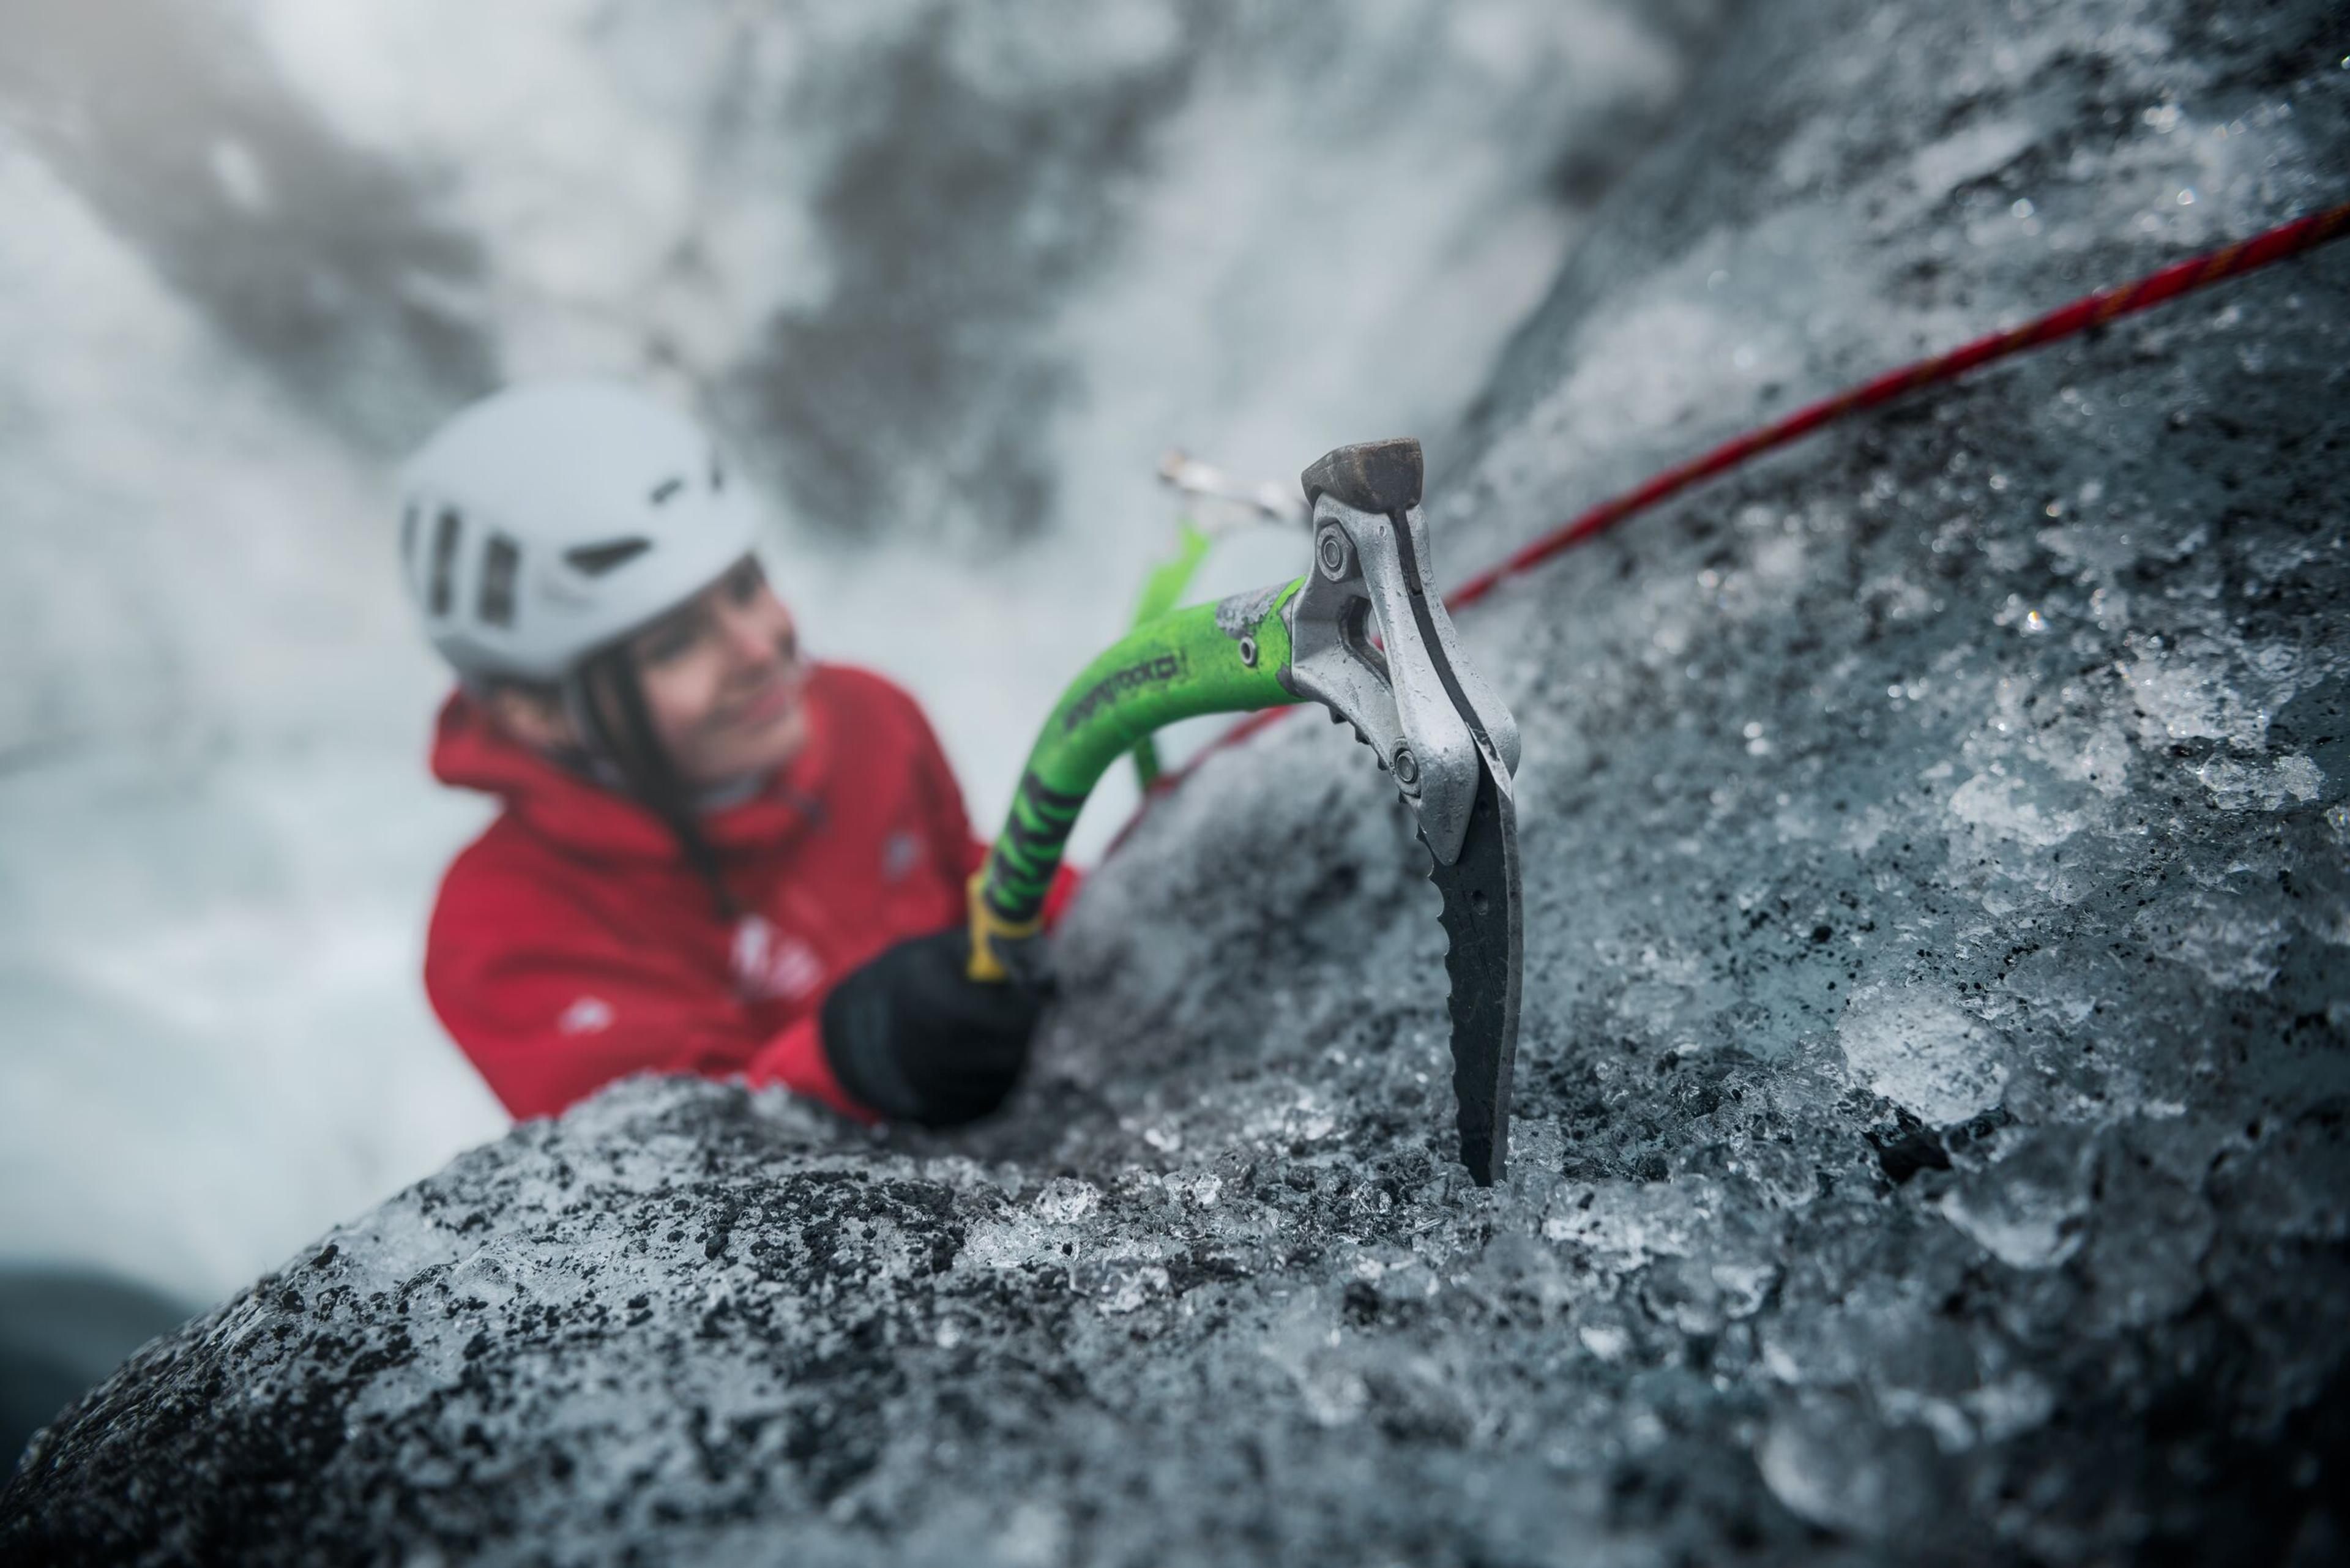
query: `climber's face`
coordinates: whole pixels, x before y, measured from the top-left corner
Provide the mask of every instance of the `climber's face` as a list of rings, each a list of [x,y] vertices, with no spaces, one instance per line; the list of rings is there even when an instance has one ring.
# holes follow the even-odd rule
[[[806,742],[806,668],[797,652],[795,620],[769,587],[755,558],[746,556],[715,583],[631,639],[630,645],[655,732],[681,779],[691,788],[711,788],[774,771],[791,761]]]

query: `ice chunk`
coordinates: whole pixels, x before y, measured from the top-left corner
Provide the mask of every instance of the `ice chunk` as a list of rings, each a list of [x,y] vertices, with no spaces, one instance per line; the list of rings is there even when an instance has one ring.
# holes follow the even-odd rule
[[[2300,659],[2295,650],[2285,646],[2250,646],[2198,639],[2181,646],[2168,646],[2158,637],[2130,639],[2134,656],[2119,665],[2141,719],[2141,741],[2151,748],[2183,740],[2221,740],[2239,751],[2257,752],[2264,747],[2271,716],[2299,690]]]
[[[1861,1083],[1932,1127],[1962,1123],[1999,1104],[2009,1075],[2002,1059],[2005,1044],[1995,1033],[1936,993],[1920,989],[1902,991],[1872,986],[1856,993],[1838,1023],[1838,1036],[1849,1071]]]
[[[2277,975],[2279,953],[2288,931],[2282,917],[2262,912],[2262,907],[2247,897],[2200,889],[2147,907],[2133,923],[2133,930],[2157,952],[2198,972],[2212,986],[2224,990],[2264,991]]]
[[[1890,1433],[1840,1400],[1810,1398],[1775,1415],[1755,1454],[1759,1469],[1774,1497],[1798,1516],[1829,1529],[1879,1540],[1894,1535],[1926,1506],[1931,1492],[1926,1479],[1932,1460],[1932,1440],[1915,1427]]]
[[[2281,757],[2266,768],[2220,756],[2207,760],[2196,771],[2216,805],[2225,810],[2280,810],[2289,801],[2304,802],[2316,798],[2324,785],[2323,774],[2311,759],[2300,753]]]
[[[2094,1147],[2052,1129],[2033,1136],[2001,1160],[1970,1174],[1942,1200],[1941,1210],[1951,1223],[2005,1263],[2020,1269],[2044,1270],[2067,1261],[2081,1246],[2094,1168]]]
[[[1035,1209],[1041,1218],[1054,1224],[1072,1224],[1083,1220],[1098,1207],[1101,1192],[1091,1184],[1074,1178],[1057,1177],[1047,1183],[1035,1200]]]
[[[2078,830],[2081,819],[2076,813],[2053,810],[2043,812],[2038,803],[2028,797],[2018,799],[2019,780],[1977,773],[1953,793],[1949,805],[1952,815],[1996,837],[2043,848],[2062,843]]]

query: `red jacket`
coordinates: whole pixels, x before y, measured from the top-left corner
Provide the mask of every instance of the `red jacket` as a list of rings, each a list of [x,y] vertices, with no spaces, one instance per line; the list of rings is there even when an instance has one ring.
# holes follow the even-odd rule
[[[947,761],[914,700],[874,673],[820,664],[806,689],[808,738],[803,752],[759,796],[702,819],[743,918],[730,929],[667,830],[650,812],[505,737],[460,692],[441,713],[432,764],[442,783],[499,794],[504,811],[449,867],[429,930],[424,982],[436,1013],[504,1104],[517,1118],[549,1115],[632,1072],[690,1073],[780,1084],[860,1116],[834,1077],[819,1046],[816,1008],[834,981],[899,939],[942,929],[965,918],[965,882],[983,858]],[[1055,888],[1054,910],[1075,890],[1073,875]]]

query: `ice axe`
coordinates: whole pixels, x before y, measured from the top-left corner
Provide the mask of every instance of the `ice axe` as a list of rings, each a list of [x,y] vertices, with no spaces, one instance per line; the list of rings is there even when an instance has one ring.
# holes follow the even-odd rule
[[[1439,593],[1422,506],[1423,458],[1417,440],[1400,439],[1336,448],[1306,469],[1301,478],[1313,531],[1314,569],[1295,581],[1172,612],[1137,628],[1096,659],[1064,693],[1032,750],[1004,826],[971,886],[972,978],[999,983],[1039,966],[1042,906],[1087,795],[1116,760],[1161,726],[1193,716],[1320,701],[1374,752],[1415,816],[1442,900],[1461,1159],[1481,1185],[1504,1171],[1521,975],[1522,915],[1512,784],[1519,750],[1516,722],[1464,657]]]

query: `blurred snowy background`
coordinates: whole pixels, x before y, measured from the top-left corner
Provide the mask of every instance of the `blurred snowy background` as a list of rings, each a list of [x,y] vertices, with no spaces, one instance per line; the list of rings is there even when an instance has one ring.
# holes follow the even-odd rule
[[[582,370],[641,377],[712,421],[768,484],[775,574],[819,653],[889,671],[931,706],[983,824],[999,814],[1034,725],[1066,677],[1120,628],[1142,569],[1169,546],[1173,509],[1152,478],[1159,452],[1180,444],[1246,476],[1284,479],[1333,443],[1400,432],[1443,441],[1614,177],[1669,121],[1714,0],[1034,1],[983,7],[922,0],[0,0],[0,1264],[109,1271],[198,1303],[238,1285],[306,1239],[500,1130],[504,1118],[428,1013],[417,978],[421,929],[439,870],[488,809],[432,785],[421,758],[444,677],[411,628],[391,572],[389,468],[437,419],[504,379]],[[1297,570],[1300,541],[1260,533],[1219,553],[1202,596]],[[1121,774],[1080,829],[1079,858],[1097,855],[1132,801]]]

